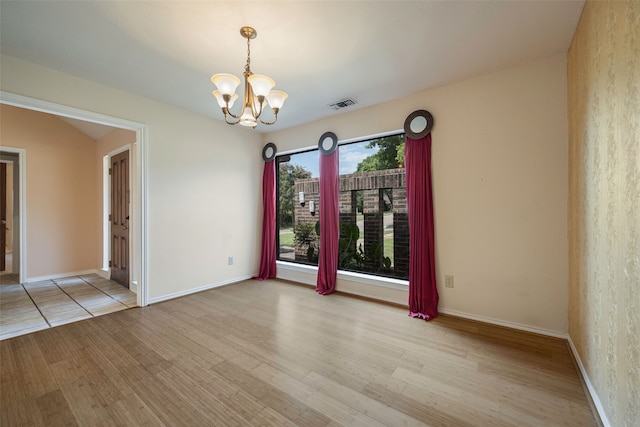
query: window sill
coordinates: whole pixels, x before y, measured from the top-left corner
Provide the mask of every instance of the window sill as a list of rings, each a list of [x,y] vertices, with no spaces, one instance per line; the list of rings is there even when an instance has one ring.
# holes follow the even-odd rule
[[[340,281],[346,281],[369,285],[401,290],[407,291],[409,283],[407,280],[403,280],[365,274],[347,271],[338,270],[337,275],[337,279]],[[318,272],[318,267],[314,266],[295,263],[284,261],[276,261],[277,268],[282,270],[308,274],[316,276]]]
[[[372,275],[354,272],[338,270],[337,278],[375,286],[380,286],[395,289],[407,290],[409,284],[408,280],[404,280]]]

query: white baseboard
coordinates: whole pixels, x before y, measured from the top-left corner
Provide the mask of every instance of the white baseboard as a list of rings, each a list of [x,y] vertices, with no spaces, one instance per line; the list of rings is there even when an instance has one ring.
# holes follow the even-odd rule
[[[586,385],[592,400],[595,406],[599,416],[602,423],[605,427],[612,427],[609,421],[601,401],[595,389],[592,384],[581,360],[576,348],[575,347],[570,336],[567,334],[567,340],[572,353],[576,361],[580,371],[580,373]]]
[[[91,270],[86,270],[70,272],[56,274],[43,276],[33,277],[27,278],[24,283],[32,283],[50,280],[60,279],[69,277],[85,275],[92,274],[97,274],[101,276],[100,270],[93,269]]]
[[[246,280],[250,279],[254,276],[250,275],[246,276],[232,279],[226,281],[220,282],[213,284],[205,285],[200,287],[187,290],[158,297],[152,298],[148,300],[148,304],[152,304],[176,298],[200,292],[211,289],[228,285],[232,284]]]
[[[565,333],[531,326],[508,321],[504,321],[479,315],[471,314],[443,308],[439,308],[438,313],[448,314],[454,316],[496,325],[538,334],[557,338],[566,339],[568,335]]]

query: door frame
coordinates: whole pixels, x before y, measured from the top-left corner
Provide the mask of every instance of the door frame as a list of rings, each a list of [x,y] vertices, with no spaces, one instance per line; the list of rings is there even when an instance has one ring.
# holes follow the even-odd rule
[[[2,152],[17,154],[18,158],[17,162],[18,172],[18,182],[13,181],[14,193],[17,185],[18,195],[18,224],[14,224],[12,234],[17,231],[18,237],[17,241],[18,251],[19,267],[18,271],[20,284],[24,282],[26,278],[26,266],[27,262],[26,253],[26,232],[27,228],[26,215],[26,150],[21,148],[16,148],[3,145],[0,150]],[[13,251],[16,251],[16,239],[14,239]],[[14,204],[14,213],[16,207]],[[15,201],[15,193],[14,198]]]
[[[148,161],[148,130],[145,124],[53,103],[8,92],[0,91],[0,103],[42,112],[134,131],[136,132],[136,141],[131,148],[135,150],[135,166],[130,162],[131,168],[135,168],[135,180],[129,184],[132,188],[131,201],[131,213],[132,219],[130,229],[132,268],[132,273],[130,281],[134,281],[137,288],[137,304],[142,307],[148,305],[148,289],[147,285],[148,271],[148,173],[147,169]],[[25,226],[20,233],[21,245],[20,249],[21,257],[21,281],[25,281],[26,264],[27,260],[26,256],[26,197],[21,197],[20,204],[21,225]],[[25,187],[26,177],[24,164],[20,164],[20,175],[21,196],[26,194]],[[26,154],[23,149],[20,159],[24,159]],[[7,147],[3,147],[3,151],[8,151]]]

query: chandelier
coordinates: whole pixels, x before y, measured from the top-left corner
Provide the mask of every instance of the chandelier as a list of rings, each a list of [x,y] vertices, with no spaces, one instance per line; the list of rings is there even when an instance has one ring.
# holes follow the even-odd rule
[[[232,74],[220,73],[212,76],[211,80],[217,89],[212,92],[222,110],[226,123],[233,125],[237,124],[255,128],[259,122],[266,125],[274,124],[277,120],[277,115],[288,96],[285,92],[271,89],[275,86],[275,81],[269,77],[263,75],[253,74],[250,68],[250,40],[256,38],[257,34],[255,29],[245,26],[240,29],[240,34],[247,39],[247,60],[244,73],[244,93],[241,113],[237,115],[230,111],[238,96],[235,92],[241,80]],[[273,112],[273,121],[262,121],[261,115],[268,102]]]

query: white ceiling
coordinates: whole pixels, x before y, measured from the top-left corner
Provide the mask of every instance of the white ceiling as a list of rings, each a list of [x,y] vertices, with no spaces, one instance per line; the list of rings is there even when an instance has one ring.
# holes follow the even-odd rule
[[[246,40],[239,35],[239,28],[245,25],[254,26],[259,36],[251,42],[251,68],[254,73],[269,75],[277,81],[276,87],[290,93],[276,126],[258,127],[255,131],[282,129],[353,109],[365,107],[428,89],[567,51],[585,1],[198,1],[1,1],[0,5],[0,52],[109,86],[164,102],[219,120],[223,115],[210,93],[214,88],[209,79],[213,73],[226,72],[241,76],[246,60]],[[357,104],[336,112],[327,105],[345,98],[357,100]]]
[[[114,128],[109,126],[68,117],[58,116],[61,120],[72,126],[85,134],[95,140],[98,140],[102,138],[112,131]]]

